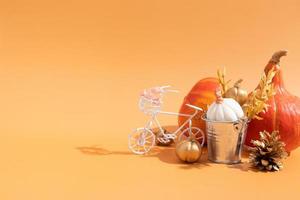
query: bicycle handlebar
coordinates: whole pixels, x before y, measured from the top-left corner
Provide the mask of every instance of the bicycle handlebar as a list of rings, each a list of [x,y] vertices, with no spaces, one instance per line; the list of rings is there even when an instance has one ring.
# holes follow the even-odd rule
[[[167,89],[172,87],[169,85],[165,86],[161,86],[160,88],[162,92],[168,92],[179,93],[179,91],[177,90],[171,89]]]
[[[195,110],[199,111],[203,111],[203,109],[199,107],[189,104],[184,104],[187,106],[194,109]]]

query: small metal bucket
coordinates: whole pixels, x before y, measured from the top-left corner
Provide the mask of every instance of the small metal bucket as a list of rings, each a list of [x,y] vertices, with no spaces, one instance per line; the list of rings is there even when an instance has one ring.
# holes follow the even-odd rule
[[[234,122],[212,121],[207,119],[205,114],[202,119],[206,122],[207,138],[208,154],[208,159],[213,162],[219,163],[230,164],[235,164],[241,162],[241,154],[246,134],[249,120],[247,118],[243,118],[239,120]]]

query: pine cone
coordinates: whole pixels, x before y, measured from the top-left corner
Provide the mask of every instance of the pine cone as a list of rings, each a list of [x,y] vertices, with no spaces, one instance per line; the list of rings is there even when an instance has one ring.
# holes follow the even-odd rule
[[[278,171],[282,169],[283,167],[281,160],[287,157],[288,154],[285,150],[284,146],[285,146],[284,142],[280,141],[279,131],[273,131],[271,134],[266,131],[264,131],[259,133],[260,137],[260,140],[253,140],[251,141],[254,146],[249,148],[250,152],[250,157],[249,155],[250,162],[252,166],[257,168],[262,171]]]
[[[156,138],[156,145],[161,146],[170,146],[174,141],[173,139],[169,139],[169,138],[166,139],[162,133],[158,131],[159,132],[155,132]],[[170,132],[169,132],[165,129],[163,129],[165,135],[166,134],[170,134]]]

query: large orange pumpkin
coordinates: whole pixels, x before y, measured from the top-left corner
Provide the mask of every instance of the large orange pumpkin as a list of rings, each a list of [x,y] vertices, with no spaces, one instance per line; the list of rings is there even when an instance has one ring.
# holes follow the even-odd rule
[[[276,130],[278,130],[282,141],[287,145],[285,147],[288,152],[290,152],[300,146],[300,98],[294,95],[287,91],[285,87],[283,82],[282,71],[280,65],[280,58],[286,55],[287,51],[279,51],[274,54],[269,62],[265,68],[266,75],[273,68],[277,73],[272,81],[276,92],[275,96],[269,99],[268,103],[270,106],[267,112],[263,112],[258,115],[264,120],[253,119],[249,124],[245,144],[252,147],[251,141],[259,139],[259,132],[265,130],[269,132]]]
[[[220,87],[219,82],[217,78],[206,78],[197,82],[191,90],[186,97],[185,97],[179,112],[181,113],[188,114],[192,114],[196,111],[191,108],[185,105],[188,104],[194,105],[201,108],[205,111],[207,111],[208,106],[216,100],[216,97],[215,93],[216,89]],[[205,122],[200,118],[203,114],[201,111],[192,121],[192,125],[199,128],[205,132],[206,130]],[[181,126],[187,119],[187,117],[179,116],[178,121],[179,126]]]

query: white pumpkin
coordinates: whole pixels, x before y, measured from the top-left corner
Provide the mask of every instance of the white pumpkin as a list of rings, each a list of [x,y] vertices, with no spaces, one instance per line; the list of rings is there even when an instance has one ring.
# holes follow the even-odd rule
[[[209,106],[206,116],[208,120],[217,121],[236,121],[241,118],[244,117],[244,113],[239,103],[233,99],[231,98],[222,98],[221,94],[218,92],[215,94],[217,95],[217,99],[214,103]]]

